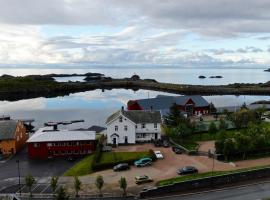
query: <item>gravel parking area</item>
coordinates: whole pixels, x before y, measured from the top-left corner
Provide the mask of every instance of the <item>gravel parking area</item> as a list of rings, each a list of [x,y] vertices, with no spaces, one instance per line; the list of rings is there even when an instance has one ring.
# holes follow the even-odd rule
[[[111,184],[110,187],[118,187],[118,181],[122,175],[127,179],[129,187],[135,187],[141,189],[149,185],[153,185],[157,181],[178,176],[176,172],[177,169],[185,166],[190,165],[194,166],[198,168],[199,172],[207,172],[212,170],[213,160],[207,157],[203,156],[190,156],[183,154],[175,154],[171,148],[156,147],[152,144],[141,144],[143,145],[138,145],[120,146],[113,151],[123,152],[146,151],[150,149],[156,150],[160,150],[164,157],[164,160],[158,160],[154,162],[152,166],[139,168],[132,166],[130,170],[126,171],[119,172],[115,172],[112,170],[105,170],[101,172],[97,172],[90,175],[82,178],[90,178],[94,179],[97,175],[102,174],[106,183]],[[146,184],[137,187],[134,181],[134,177],[140,175],[144,175],[144,174],[149,176],[153,178],[154,183]],[[218,171],[225,170],[231,170],[236,168],[227,163],[220,162],[215,160],[214,165],[214,170]]]

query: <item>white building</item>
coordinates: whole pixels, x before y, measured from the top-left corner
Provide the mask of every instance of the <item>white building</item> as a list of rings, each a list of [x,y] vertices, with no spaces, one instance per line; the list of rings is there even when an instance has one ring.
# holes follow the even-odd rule
[[[122,108],[122,109],[116,112],[107,118],[106,124],[107,128],[106,133],[107,139],[107,143],[116,145],[121,144],[133,144],[137,142],[147,142],[153,140],[160,139],[161,135],[161,115],[159,111],[145,111],[137,110],[127,111]]]

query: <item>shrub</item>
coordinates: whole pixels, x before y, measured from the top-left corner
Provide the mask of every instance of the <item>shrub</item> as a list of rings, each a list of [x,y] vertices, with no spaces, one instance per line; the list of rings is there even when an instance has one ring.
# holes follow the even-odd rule
[[[153,162],[157,160],[157,158],[153,150],[151,149],[149,149],[149,155]]]

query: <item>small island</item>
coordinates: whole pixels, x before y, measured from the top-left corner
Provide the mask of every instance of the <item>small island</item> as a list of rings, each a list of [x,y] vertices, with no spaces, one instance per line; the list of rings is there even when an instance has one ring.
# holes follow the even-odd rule
[[[270,68],[269,68],[263,71],[267,72],[270,72]]]
[[[201,75],[197,78],[201,79],[205,79],[206,77],[202,75]]]
[[[147,90],[164,92],[176,94],[191,95],[265,95],[270,95],[270,81],[266,83],[253,84],[243,83],[237,83],[225,85],[195,85],[183,84],[165,83],[159,82],[153,79],[142,79],[137,75],[127,78],[118,78],[106,77],[105,75],[99,74],[88,73],[86,74],[60,74],[38,75],[18,76],[16,77],[8,75],[0,76],[0,100],[14,101],[39,97],[54,97],[68,95],[72,93],[82,92],[100,89],[104,90],[119,89],[130,89],[136,91],[140,89]],[[64,77],[67,76],[86,76],[85,81],[81,82],[78,81],[74,82],[57,82],[53,77]],[[216,76],[216,78],[221,78],[220,76]]]
[[[223,78],[223,76],[218,75],[216,76],[211,76],[208,78]]]

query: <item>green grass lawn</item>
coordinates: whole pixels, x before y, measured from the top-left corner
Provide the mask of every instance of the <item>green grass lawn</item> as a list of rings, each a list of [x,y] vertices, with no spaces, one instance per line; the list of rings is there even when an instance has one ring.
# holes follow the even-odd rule
[[[92,167],[93,155],[91,155],[84,158],[84,159],[77,163],[72,167],[65,172],[64,175],[65,176],[80,176],[92,173]]]
[[[102,153],[99,164],[109,164],[116,165],[117,163],[124,162],[132,160],[136,160],[144,157],[148,157],[150,156],[148,151],[144,151],[146,152],[106,152]],[[92,169],[93,155],[91,155],[86,157],[69,169],[64,173],[64,176],[81,176],[89,174],[93,172]]]
[[[163,186],[181,182],[193,180],[210,177],[212,176],[212,172],[204,172],[206,173],[201,173],[188,175],[180,176],[180,175],[174,178],[167,179],[159,181],[155,184],[158,186]],[[216,176],[230,174],[252,170],[261,169],[269,167],[269,165],[265,165],[267,166],[260,166],[249,168],[235,170],[227,171],[217,171],[213,172],[213,176]]]

